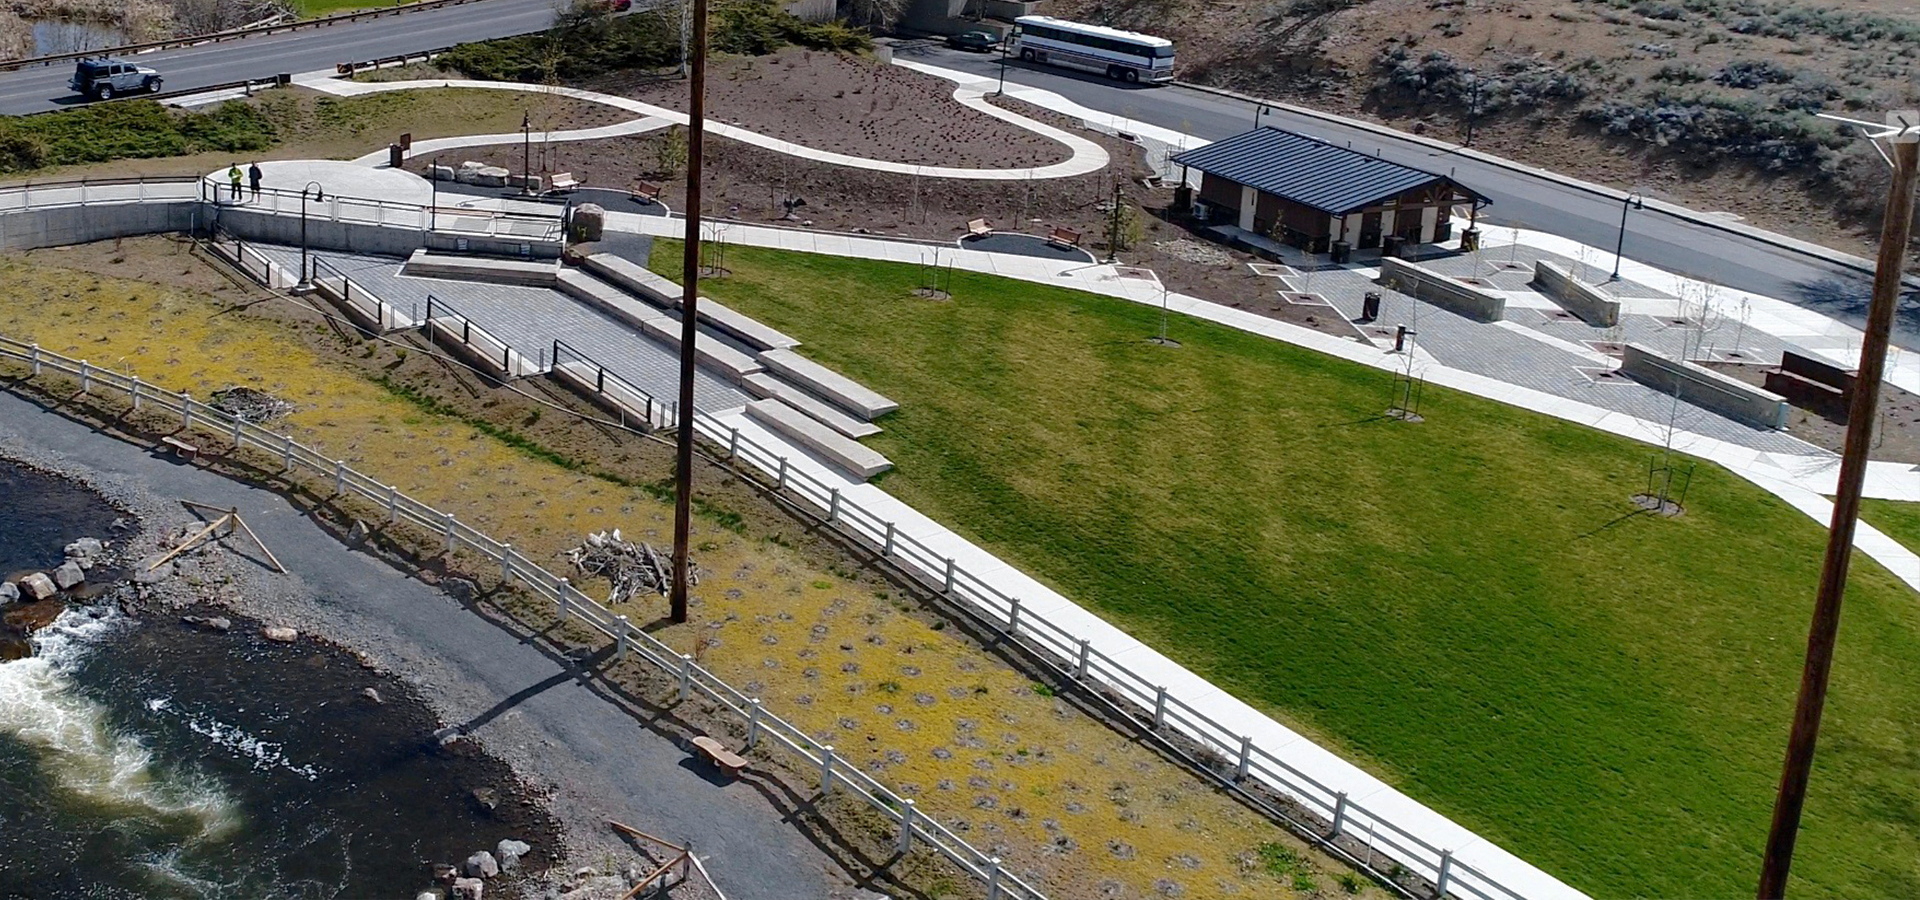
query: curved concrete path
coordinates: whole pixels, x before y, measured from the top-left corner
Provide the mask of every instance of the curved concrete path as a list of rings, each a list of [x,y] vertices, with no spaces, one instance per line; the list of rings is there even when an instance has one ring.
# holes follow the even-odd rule
[[[1063,144],[1073,152],[1069,160],[1041,167],[990,169],[919,165],[866,158],[811,148],[709,119],[706,128],[711,134],[812,161],[872,171],[936,178],[996,181],[1020,181],[1071,177],[1101,171],[1112,161],[1104,148],[1092,141],[985,102],[983,91],[962,85],[953,92],[956,102]],[[573,88],[461,79],[445,79],[384,82],[353,82],[326,75],[295,79],[303,86],[340,96],[358,96],[389,91],[434,88],[458,88],[503,90],[563,96],[622,109],[638,114],[642,120],[603,128],[554,133],[548,140],[579,140],[636,133],[669,124],[688,124],[687,114],[627,98]],[[484,135],[471,138],[452,138],[416,144],[415,155],[428,144],[440,144],[436,149],[514,142],[520,135]],[[660,119],[660,124],[644,126],[646,121]],[[372,156],[376,165],[385,151]]]

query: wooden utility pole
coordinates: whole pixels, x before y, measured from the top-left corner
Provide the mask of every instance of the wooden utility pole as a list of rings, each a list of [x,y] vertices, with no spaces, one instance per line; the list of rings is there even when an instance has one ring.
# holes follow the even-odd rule
[[[670,594],[671,622],[687,622],[690,573],[689,553],[695,406],[694,381],[696,359],[698,287],[700,260],[701,187],[704,135],[704,93],[708,36],[706,0],[693,0],[689,77],[690,98],[683,273],[682,330],[680,353],[679,416],[676,455],[676,480],[672,586]]]
[[[1892,139],[1893,178],[1885,213],[1872,296],[1855,383],[1824,564],[1812,619],[1804,670],[1757,891],[1759,900],[1779,900],[1784,894],[1808,784],[1830,674],[1865,473],[1894,314],[1901,286],[1905,251],[1911,236],[1916,170],[1920,168],[1920,132],[1911,121],[1883,136]]]

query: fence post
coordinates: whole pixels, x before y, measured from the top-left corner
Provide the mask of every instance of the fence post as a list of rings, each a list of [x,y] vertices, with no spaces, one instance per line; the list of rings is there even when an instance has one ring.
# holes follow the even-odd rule
[[[345,465],[343,460],[336,460],[335,467],[335,483],[334,490],[336,495],[344,494]]]
[[[955,560],[949,556],[946,561],[944,577],[944,584],[943,593],[952,594],[954,586]]]
[[[1436,880],[1436,897],[1445,897],[1451,873],[1453,859],[1451,850],[1443,850],[1441,853],[1438,874]]]
[[[1156,693],[1153,720],[1153,727],[1156,731],[1164,728],[1167,696],[1167,689],[1163,686],[1156,686]]]
[[[916,801],[910,798],[904,798],[902,802],[902,826],[898,852],[903,855],[911,850],[914,828],[914,818],[916,810]]]
[[[1017,597],[1013,597],[1010,602],[1010,606],[1008,632],[1010,636],[1017,636],[1021,609],[1021,600]]]
[[[988,869],[987,900],[998,900],[1000,893],[1000,881],[1002,874],[1002,860],[998,857],[989,857],[988,862]]]
[[[730,460],[736,458],[738,454],[739,430],[731,427],[728,446],[728,457]]]
[[[453,513],[446,513],[444,533],[445,539],[445,551],[449,556],[455,549],[455,527],[456,521]]]
[[[140,408],[140,403],[141,399],[140,394],[141,381],[136,375],[131,380],[130,393],[132,409],[137,412]]]
[[[388,497],[387,496],[389,517],[389,523],[393,523],[397,521],[397,487],[390,484],[387,489]]]
[[[840,490],[838,487],[830,488],[830,494],[828,507],[827,522],[832,523],[837,520],[840,502]]]
[[[1090,648],[1090,644],[1088,639],[1083,638],[1078,641],[1078,651],[1075,675],[1076,679],[1084,679],[1088,672]]]
[[[510,559],[512,552],[512,547],[511,543],[505,543],[501,545],[499,553],[499,559],[502,582],[510,581],[511,575]]]
[[[192,411],[191,407],[192,401],[191,393],[187,391],[182,391],[180,395],[182,403],[182,430],[185,431],[191,428],[192,420]]]
[[[91,367],[87,360],[82,359],[79,365],[80,389],[83,394],[90,393],[91,381]]]
[[[788,466],[788,457],[782,456],[779,460],[778,470],[776,480],[776,490],[784,490],[786,486],[786,482]]]
[[[762,701],[758,698],[754,698],[749,701],[749,729],[746,744],[747,748],[751,749],[756,746],[759,734],[762,709]]]
[[[679,700],[683,702],[690,698],[691,678],[692,656],[688,654],[680,654],[680,661],[678,693]]]
[[[831,793],[833,773],[833,767],[835,759],[834,749],[832,745],[822,745],[822,759],[821,792],[823,798]]]
[[[1242,736],[1235,777],[1235,781],[1244,781],[1248,775],[1250,764],[1250,757],[1252,746],[1252,740],[1250,736]]]
[[[1343,791],[1336,794],[1336,801],[1332,818],[1330,837],[1336,838],[1340,836],[1343,828],[1348,800],[1348,794]]]
[[[558,576],[556,580],[555,588],[560,619],[564,622],[571,614],[570,580],[564,576]]]
[[[624,615],[617,615],[619,632],[615,660],[621,659],[625,656],[630,638],[630,628],[628,616]]]
[[[242,448],[244,423],[240,416],[233,414],[232,442],[236,450]]]
[[[30,345],[29,359],[31,364],[31,374],[36,377],[40,375],[42,369],[41,354],[41,350],[37,342]]]
[[[895,525],[894,521],[887,521],[883,549],[883,558],[892,556],[894,547]]]

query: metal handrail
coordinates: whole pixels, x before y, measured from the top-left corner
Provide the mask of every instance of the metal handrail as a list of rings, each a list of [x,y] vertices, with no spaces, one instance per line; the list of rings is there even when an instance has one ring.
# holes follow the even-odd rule
[[[609,384],[643,401],[642,416],[649,427],[671,428],[678,422],[678,401],[661,400],[561,339],[556,338],[552,345],[551,368],[558,370],[564,362],[578,362],[591,368],[594,382],[593,389],[595,393],[620,401],[618,397],[608,391]],[[615,405],[625,409],[628,403],[616,401]]]

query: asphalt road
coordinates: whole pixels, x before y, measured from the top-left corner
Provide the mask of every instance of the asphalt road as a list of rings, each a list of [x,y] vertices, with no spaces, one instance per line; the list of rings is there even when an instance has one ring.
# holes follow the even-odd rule
[[[428,51],[462,43],[544,30],[553,22],[556,0],[482,0],[478,2],[262,36],[138,54],[130,59],[160,71],[167,91],[188,90],[236,81],[331,69],[337,64]],[[66,85],[73,73],[73,63],[67,62],[0,73],[0,115],[22,115],[67,107],[84,101]]]

